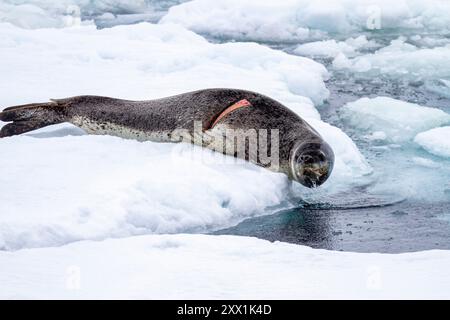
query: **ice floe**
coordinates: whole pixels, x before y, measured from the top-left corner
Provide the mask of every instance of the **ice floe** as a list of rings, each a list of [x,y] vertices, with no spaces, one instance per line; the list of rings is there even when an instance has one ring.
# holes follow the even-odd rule
[[[375,98],[361,98],[356,101],[348,103],[340,109],[340,116],[347,124],[363,133],[371,135],[369,140],[380,138],[387,139],[393,142],[402,142],[410,140],[420,132],[446,124],[450,122],[450,115],[439,109],[427,107],[394,99],[387,97],[377,97]]]
[[[401,76],[410,80],[417,81],[439,78],[446,78],[450,77],[450,65],[447,60],[450,55],[450,44],[442,46],[430,48],[424,47],[418,47],[412,44],[406,42],[406,38],[403,37],[392,41],[391,44],[378,50],[373,53],[359,55],[353,58],[349,57],[347,52],[342,47],[339,53],[342,55],[337,55],[333,64],[336,69],[346,69],[358,73],[367,72],[372,76],[376,76],[380,74],[397,77]]]
[[[306,43],[299,45],[292,51],[296,54],[308,56],[329,57],[334,58],[341,54],[348,56],[354,56],[358,50],[364,48],[368,48],[376,45],[375,41],[369,41],[366,36],[358,36],[360,37],[350,38],[345,41],[327,40]]]
[[[439,166],[441,165],[437,162],[427,158],[419,157],[413,157],[412,160],[415,164],[428,168],[432,168],[433,169],[441,167]]]
[[[450,126],[444,127],[436,128],[423,132],[419,133],[413,140],[426,150],[431,153],[438,156],[450,158]]]

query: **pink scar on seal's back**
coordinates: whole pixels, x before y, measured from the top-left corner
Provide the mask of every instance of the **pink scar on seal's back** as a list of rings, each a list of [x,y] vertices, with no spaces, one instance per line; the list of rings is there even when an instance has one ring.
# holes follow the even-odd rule
[[[221,113],[219,115],[210,127],[209,129],[211,129],[222,119],[230,113],[238,109],[251,106],[251,104],[247,99],[243,99],[235,103],[227,108]]]

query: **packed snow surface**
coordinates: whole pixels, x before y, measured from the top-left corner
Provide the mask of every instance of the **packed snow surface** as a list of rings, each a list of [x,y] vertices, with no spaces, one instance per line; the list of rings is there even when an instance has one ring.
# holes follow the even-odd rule
[[[428,131],[420,133],[415,137],[414,141],[426,150],[431,153],[438,156],[450,158],[450,127],[445,127],[435,128]]]
[[[336,252],[277,242],[273,243],[249,237],[193,235],[160,235],[156,236],[142,236],[98,242],[80,242],[61,247],[26,250],[15,252],[0,252],[0,262],[2,266],[0,298],[113,299],[295,299],[310,298],[333,299],[363,299],[372,298],[385,299],[450,298],[450,278],[447,268],[450,262],[450,251],[432,251],[392,255],[386,254],[368,254]]]

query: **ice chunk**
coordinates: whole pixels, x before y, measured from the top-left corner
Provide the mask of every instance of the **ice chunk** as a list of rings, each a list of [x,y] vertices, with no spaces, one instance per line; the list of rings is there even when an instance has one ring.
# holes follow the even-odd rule
[[[14,252],[0,252],[0,263],[2,267],[0,298],[5,299],[222,299],[308,299],[312,298],[337,299],[450,299],[450,279],[447,267],[450,263],[450,251],[438,250],[400,254],[356,253],[316,250],[303,246],[277,242],[271,242],[249,237],[198,235],[153,235],[109,240],[100,242],[84,241],[60,247],[25,250]]]
[[[413,157],[413,162],[418,165],[421,166],[428,168],[432,168],[432,169],[441,167],[440,166],[440,164],[430,159],[425,158],[421,157]]]
[[[350,58],[343,62],[342,56],[332,65],[337,69],[349,69],[355,72],[370,72],[374,74],[385,74],[393,76],[401,76],[415,81],[423,79],[450,78],[450,63],[448,62],[450,54],[450,45],[432,48],[419,48],[413,45],[406,43],[404,37],[393,41],[389,45],[373,53],[360,55],[354,58]]]
[[[339,59],[342,59],[348,56],[350,57],[356,55],[360,49],[372,47],[377,46],[376,42],[372,40],[370,41],[367,40],[366,36],[358,36],[360,37],[350,38],[345,41],[328,40],[305,43],[297,46],[293,52],[300,55],[308,56],[327,57]]]
[[[368,140],[377,141],[382,141],[386,139],[387,139],[387,134],[382,131],[376,131],[371,134],[367,136],[364,137],[368,139]]]
[[[350,68],[352,65],[351,61],[342,53],[338,53],[334,59],[332,63],[332,66],[337,69],[339,69]]]
[[[351,46],[344,42],[336,42],[336,40],[325,40],[327,41],[312,42],[303,44],[298,46],[293,52],[300,55],[312,56],[316,56],[335,57],[341,53],[348,55],[352,55],[355,51],[355,47]]]
[[[444,97],[450,98],[450,80],[442,79],[431,79],[427,81],[426,80],[425,85],[426,89],[432,92],[438,93],[438,94],[443,96]]]
[[[385,133],[387,139],[393,142],[402,142],[410,140],[418,133],[425,130],[450,123],[450,115],[441,110],[423,106],[394,99],[387,97],[377,97],[372,99],[368,98],[362,98],[356,101],[349,103],[342,107],[340,114],[341,118],[350,126],[366,134],[374,135],[377,131],[381,131]]]
[[[450,158],[450,126],[446,126],[448,127],[443,127],[431,129],[431,130],[419,133],[415,138],[414,141],[426,150],[431,153],[438,156]]]
[[[432,48],[437,47],[444,46],[450,43],[450,39],[438,35],[436,36],[426,36],[416,35],[411,37],[410,38],[410,42],[411,42],[415,45],[421,47],[425,47]]]

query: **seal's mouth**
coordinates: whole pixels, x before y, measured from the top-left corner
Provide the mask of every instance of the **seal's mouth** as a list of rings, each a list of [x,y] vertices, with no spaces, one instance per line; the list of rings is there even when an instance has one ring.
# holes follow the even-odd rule
[[[333,168],[334,160],[334,155],[330,147],[325,143],[310,143],[306,144],[303,144],[298,148],[294,152],[292,160],[292,173],[294,180],[309,188],[315,188],[323,184],[329,177]]]
[[[327,179],[329,175],[329,167],[327,163],[317,163],[300,165],[298,171],[299,171],[297,177],[302,177],[297,180],[304,185],[310,188],[314,188],[319,186],[324,183]]]

